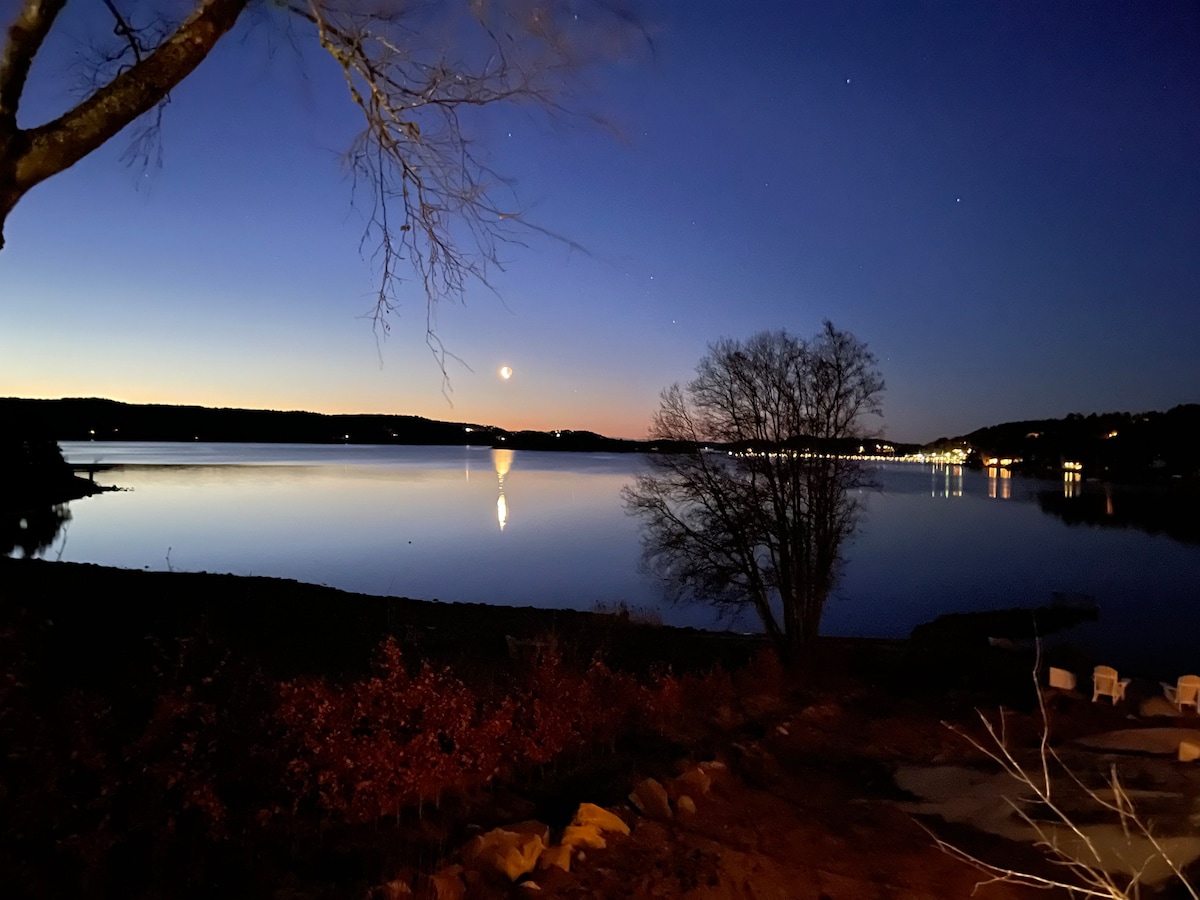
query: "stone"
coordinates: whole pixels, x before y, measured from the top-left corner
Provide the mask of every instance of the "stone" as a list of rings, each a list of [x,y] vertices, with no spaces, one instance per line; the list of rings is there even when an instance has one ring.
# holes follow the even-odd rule
[[[488,870],[500,873],[514,881],[534,869],[541,854],[549,844],[549,827],[542,823],[531,821],[492,830],[473,839],[464,849],[464,859],[476,869]]]
[[[1178,749],[1178,760],[1182,762],[1188,762],[1195,761],[1200,758],[1200,743],[1195,742],[1188,740],[1184,740],[1180,742]]]
[[[542,869],[556,867],[565,872],[570,872],[572,855],[574,847],[570,844],[565,843],[546,848],[542,853],[538,862],[538,867]]]
[[[629,796],[630,800],[642,814],[651,819],[665,820],[673,817],[667,792],[659,782],[652,778],[646,778],[637,784]]]
[[[581,803],[572,821],[573,825],[583,825],[594,824],[600,832],[615,832],[625,835],[630,833],[630,827],[615,814],[595,804],[587,803]]]
[[[711,717],[711,722],[718,728],[724,730],[731,730],[740,726],[743,722],[743,717],[735,712],[729,704],[720,704]]]
[[[703,796],[707,796],[711,788],[712,780],[707,769],[701,766],[695,766],[684,772],[672,781],[672,795],[685,793]]]
[[[462,866],[452,865],[444,868],[429,876],[425,886],[424,896],[431,900],[464,900],[467,893],[467,886],[462,876],[463,870]]]
[[[628,835],[630,830],[627,824],[617,816],[604,808],[590,803],[583,803],[578,808],[571,824],[565,829],[561,843],[573,848],[588,847],[601,850],[607,846],[607,841],[603,835],[607,832]]]
[[[402,879],[396,879],[386,883],[381,886],[379,894],[383,900],[405,900],[412,897],[412,890],[408,882]]]
[[[681,814],[692,815],[696,814],[696,807],[695,803],[689,795],[681,795],[676,802],[677,809]]]
[[[607,847],[607,842],[601,833],[599,828],[593,822],[585,825],[569,825],[564,831],[562,839],[563,844],[573,848],[587,847],[595,849],[603,849]]]

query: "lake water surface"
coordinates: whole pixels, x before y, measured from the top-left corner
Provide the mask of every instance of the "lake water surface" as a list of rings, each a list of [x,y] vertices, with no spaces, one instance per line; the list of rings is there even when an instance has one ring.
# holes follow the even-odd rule
[[[358,592],[432,599],[586,609],[619,603],[660,612],[667,623],[711,627],[719,623],[704,606],[664,607],[660,585],[639,570],[639,522],[625,515],[619,493],[641,464],[639,456],[491,450],[487,448],[242,444],[62,443],[68,461],[114,466],[96,479],[126,489],[70,503],[70,520],[42,557],[128,567],[281,576]],[[1038,491],[1064,491],[1063,484],[987,476],[985,472],[888,463],[875,473],[880,489],[862,492],[866,510],[860,532],[847,548],[845,573],[827,606],[822,631],[831,634],[898,637],[943,612],[1044,604],[1054,591],[1093,595],[1100,606],[1100,620],[1074,633],[1115,662],[1147,666],[1173,659],[1200,670],[1200,546],[1130,529],[1070,525],[1041,511],[1036,501]],[[747,618],[732,627],[753,631],[757,623]]]

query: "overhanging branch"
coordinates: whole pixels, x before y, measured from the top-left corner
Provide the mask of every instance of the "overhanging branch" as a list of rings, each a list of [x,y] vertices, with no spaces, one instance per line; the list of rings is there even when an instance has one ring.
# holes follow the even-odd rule
[[[206,57],[220,38],[232,28],[250,0],[203,0],[192,14],[155,50],[59,118],[28,132],[29,149],[17,163],[15,177],[17,187],[23,191],[70,166],[103,144],[135,119],[155,106]]]

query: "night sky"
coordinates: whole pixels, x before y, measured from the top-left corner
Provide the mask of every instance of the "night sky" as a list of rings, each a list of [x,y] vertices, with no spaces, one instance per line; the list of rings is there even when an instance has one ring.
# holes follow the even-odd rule
[[[532,220],[584,249],[536,236],[507,252],[493,292],[473,286],[463,306],[443,305],[436,320],[440,339],[471,368],[451,364],[449,402],[424,341],[425,301],[418,284],[408,283],[390,336],[378,343],[369,321],[376,271],[358,248],[364,222],[338,158],[360,126],[337,69],[312,43],[294,51],[267,22],[238,28],[172,97],[165,123],[162,167],[147,171],[121,163],[127,135],[29,193],[8,220],[0,264],[0,396],[99,396],[128,401],[421,415],[517,428],[576,428],[625,437],[644,437],[660,388],[689,377],[710,341],[778,328],[809,336],[827,319],[869,343],[887,382],[882,429],[894,441],[925,441],[1003,421],[1103,411],[1164,409],[1200,399],[1200,6],[1190,2],[1104,3],[728,2],[649,5],[643,21],[654,47],[633,40],[614,64],[584,74],[576,106],[613,124],[599,129],[582,117],[551,120],[531,109],[492,111],[471,129]],[[34,69],[21,124],[32,125],[63,110],[76,80],[86,2],[73,0]]]

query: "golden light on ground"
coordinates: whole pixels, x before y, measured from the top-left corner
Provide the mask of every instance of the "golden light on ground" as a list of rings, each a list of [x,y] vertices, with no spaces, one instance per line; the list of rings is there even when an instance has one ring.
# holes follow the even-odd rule
[[[508,366],[500,367],[499,374],[502,379],[507,380],[512,376],[513,372],[512,368]]]

